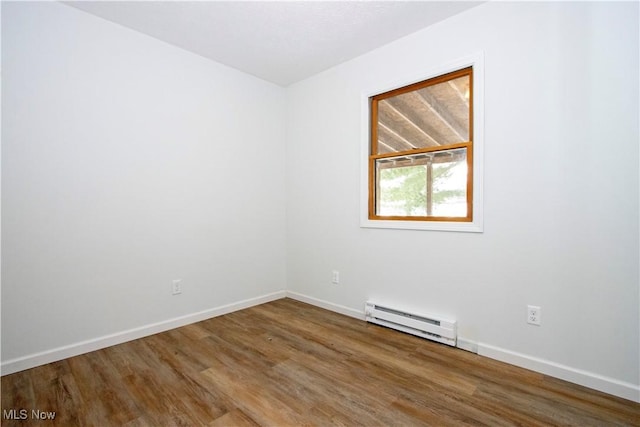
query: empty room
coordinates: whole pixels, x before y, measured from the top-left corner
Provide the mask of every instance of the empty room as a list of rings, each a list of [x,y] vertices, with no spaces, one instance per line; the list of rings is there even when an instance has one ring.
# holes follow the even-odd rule
[[[276,1],[1,1],[1,323],[2,425],[117,426],[412,426],[511,425],[640,426],[640,6],[639,2]]]

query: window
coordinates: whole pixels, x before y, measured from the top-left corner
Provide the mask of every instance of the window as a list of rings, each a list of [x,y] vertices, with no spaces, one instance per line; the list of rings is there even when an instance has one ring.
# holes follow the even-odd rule
[[[442,222],[474,222],[474,67],[470,66],[423,81],[379,94],[370,97],[370,141],[368,161],[368,220]]]

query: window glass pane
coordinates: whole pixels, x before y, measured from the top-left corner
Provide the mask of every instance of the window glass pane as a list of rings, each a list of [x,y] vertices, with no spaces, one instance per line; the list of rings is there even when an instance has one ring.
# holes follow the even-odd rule
[[[429,216],[444,217],[467,217],[467,173],[466,148],[455,149],[390,158],[376,159],[376,165],[377,189],[376,214],[380,216],[398,216],[421,217]]]
[[[377,154],[391,153],[431,147],[445,146],[470,140],[469,125],[470,121],[469,94],[470,76],[466,75],[454,79],[390,97],[378,100],[377,147]]]
[[[447,161],[433,164],[433,179],[434,183],[433,194],[433,216],[454,217],[463,217],[467,216],[467,197],[466,193],[467,185],[467,175],[466,148],[461,150],[462,155],[457,159],[453,156]]]
[[[396,167],[381,167],[379,164],[379,171],[377,215],[384,216],[426,216],[426,165]]]

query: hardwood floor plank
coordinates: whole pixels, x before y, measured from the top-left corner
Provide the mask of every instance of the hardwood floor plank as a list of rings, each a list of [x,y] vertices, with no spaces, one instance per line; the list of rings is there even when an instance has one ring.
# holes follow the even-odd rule
[[[207,387],[197,380],[201,376],[200,371],[195,370],[192,365],[190,360],[186,360],[178,351],[175,347],[168,346],[162,338],[170,336],[165,334],[151,337],[148,341],[151,348],[160,356],[160,360],[174,372],[175,378],[171,387],[175,396],[179,397],[180,401],[184,402],[185,408],[189,413],[192,418],[201,424],[206,424],[219,417],[226,412],[225,402],[221,399],[219,394],[214,394],[210,393]]]
[[[236,409],[230,412],[229,412],[209,423],[209,427],[227,427],[231,426],[238,427],[258,427],[259,425],[239,409]]]
[[[56,410],[56,416],[55,421],[57,425],[64,426],[82,426],[82,421],[77,415],[74,408],[84,406],[84,401],[72,373],[66,373],[59,377],[59,383],[55,384],[52,391],[56,397],[56,405],[54,406]]]
[[[130,392],[135,395],[137,400],[144,402],[153,408],[153,413],[149,415],[154,424],[166,425],[166,423],[181,425],[204,425],[225,412],[225,408],[221,407],[215,396],[211,395],[206,387],[201,385],[194,377],[199,377],[199,371],[193,371],[188,368],[181,370],[182,362],[175,349],[157,335],[153,335],[136,345],[134,356],[130,358],[131,364],[135,373],[127,376],[126,381]]]
[[[241,376],[224,367],[213,367],[203,371],[203,375],[207,376],[216,386],[221,388],[229,397],[235,399],[240,409],[259,424],[266,426],[283,426],[304,425],[306,421],[304,413],[300,413],[294,409],[296,402],[274,390],[271,384],[266,384],[258,379],[259,374],[254,377],[250,376]]]
[[[97,426],[104,416],[120,424],[124,424],[139,416],[140,412],[123,384],[121,375],[106,356],[105,352],[97,351],[73,359],[72,374],[79,391],[87,409],[95,407],[99,409],[99,415],[95,417]]]
[[[29,411],[35,407],[35,398],[31,380],[30,370],[18,374],[14,374],[10,376],[2,377],[2,399],[1,397],[3,414],[2,415],[2,426],[16,426],[23,425],[23,421],[19,419],[22,415],[22,411]],[[5,416],[5,412],[9,412],[9,416]]]
[[[142,416],[128,422],[123,425],[123,427],[153,427],[156,425],[155,424],[149,421],[146,416]]]
[[[199,323],[188,325],[178,329],[180,333],[184,335],[190,339],[196,341],[211,335],[211,332],[202,326],[202,322]]]
[[[545,377],[539,386],[542,393],[543,392],[553,393],[554,400],[560,403],[573,406],[586,413],[590,413],[597,417],[604,415],[613,422],[618,422],[622,425],[640,425],[640,405],[630,405],[628,400],[609,395],[558,379],[550,377]]]
[[[315,408],[319,411],[315,416],[323,416],[327,414],[348,416],[361,420],[363,424],[370,424],[376,420],[375,414],[376,408],[386,407],[388,402],[384,402],[384,399],[377,399],[375,395],[367,395],[363,390],[360,394],[352,388],[343,387],[341,382],[334,381],[318,373],[295,361],[288,361],[276,367],[268,376],[283,393],[291,396],[305,408]],[[318,421],[324,421],[323,417]]]
[[[29,370],[2,377],[2,426],[44,426],[43,421],[17,418],[21,410],[56,411],[56,418],[45,425],[60,426],[240,426],[454,426],[475,425],[502,426],[640,426],[640,404],[625,400],[460,350],[334,313],[290,299],[283,299]]]

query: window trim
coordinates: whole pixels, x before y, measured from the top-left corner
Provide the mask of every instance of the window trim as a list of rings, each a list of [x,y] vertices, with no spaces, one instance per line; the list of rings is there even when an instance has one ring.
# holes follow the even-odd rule
[[[400,76],[393,81],[377,85],[364,91],[361,96],[361,180],[360,227],[367,228],[404,229],[446,231],[475,232],[483,232],[483,177],[484,103],[484,56],[482,51],[437,67],[417,77],[413,76]],[[369,219],[370,157],[370,149],[371,145],[370,134],[370,97],[389,92],[469,67],[473,67],[473,88],[472,105],[473,141],[472,176],[473,180],[472,209],[472,221],[432,221],[421,219]]]

